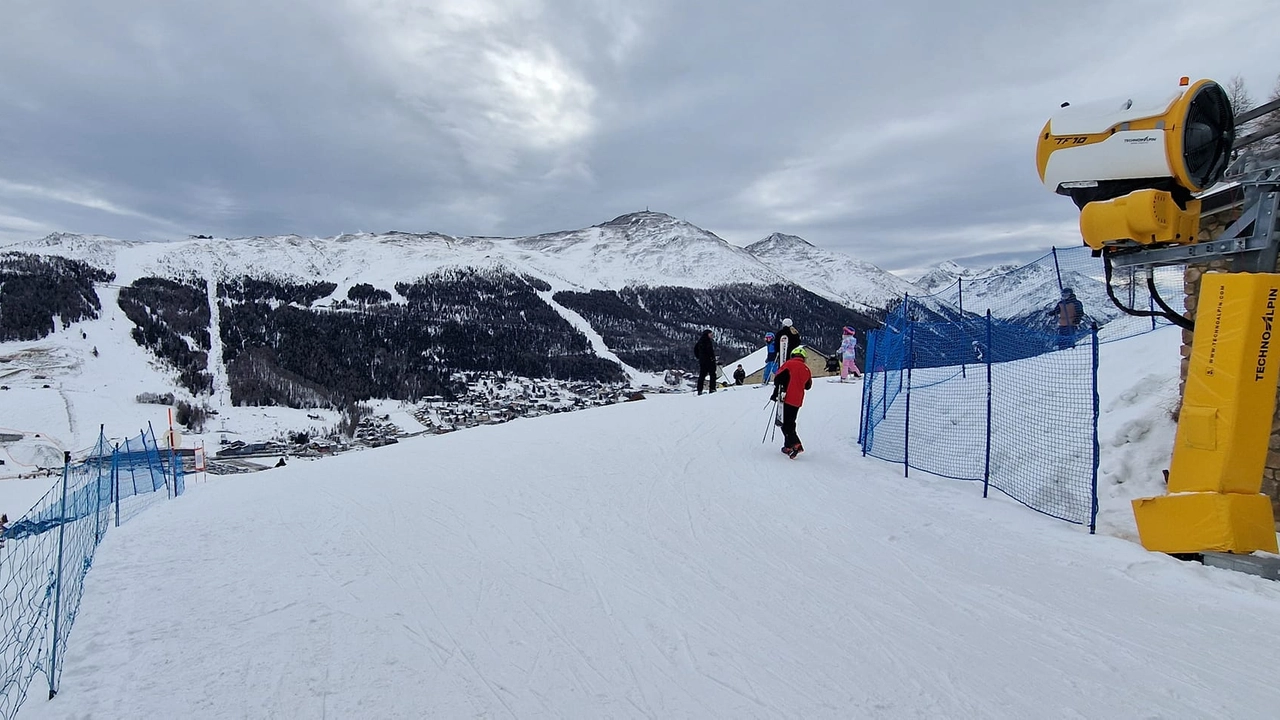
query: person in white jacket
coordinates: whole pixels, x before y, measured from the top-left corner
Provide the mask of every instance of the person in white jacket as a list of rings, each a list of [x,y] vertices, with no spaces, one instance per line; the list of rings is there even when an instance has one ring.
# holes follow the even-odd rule
[[[841,370],[841,382],[846,381],[850,373],[855,378],[862,378],[862,373],[856,363],[855,357],[858,343],[854,328],[846,326],[843,330],[842,342],[839,351],[842,357]]]

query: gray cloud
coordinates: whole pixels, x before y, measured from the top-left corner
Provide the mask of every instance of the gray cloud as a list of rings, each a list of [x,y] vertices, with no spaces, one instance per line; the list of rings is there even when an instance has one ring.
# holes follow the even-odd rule
[[[1209,6],[1194,2],[1076,2],[1069,7],[1000,0],[965,4],[903,0],[880,7],[849,2],[761,3],[583,0],[345,0],[319,4],[302,0],[118,0],[107,5],[47,0],[6,7],[0,35],[0,239],[16,239],[59,229],[159,240],[191,233],[329,235],[352,230],[435,230],[456,234],[529,234],[593,224],[645,206],[677,215],[742,245],[779,230],[896,269],[952,258],[1033,256],[1051,244],[1076,244],[1074,205],[1041,187],[1033,163],[1034,137],[1061,100],[1086,100],[1176,83],[1177,76],[1244,77],[1261,99],[1275,80],[1266,0]]]

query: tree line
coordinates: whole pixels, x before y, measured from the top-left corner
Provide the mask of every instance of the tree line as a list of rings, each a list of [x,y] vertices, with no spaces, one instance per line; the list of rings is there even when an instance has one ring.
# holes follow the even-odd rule
[[[306,308],[277,302],[283,298],[325,297],[317,287],[300,294],[296,285],[272,289],[267,281],[220,283],[220,329],[233,404],[345,407],[352,402],[377,397],[412,400],[428,395],[453,396],[447,380],[455,371],[484,370],[506,372],[527,377],[611,381],[625,379],[620,367],[593,354],[584,335],[566,322],[535,294],[535,286],[517,274],[501,271],[448,270],[395,287],[408,302],[403,305],[368,304],[361,310]],[[222,286],[239,290],[221,292]]]
[[[764,333],[778,330],[784,317],[790,317],[807,345],[829,355],[838,349],[844,325],[866,330],[878,324],[875,319],[817,295],[798,286],[787,284],[763,285],[735,284],[703,289],[679,287],[630,287],[617,291],[557,292],[553,300],[583,315],[622,361],[644,371],[659,372],[669,369],[696,367],[691,347],[703,330],[711,329],[716,340],[717,354],[721,364],[731,362],[762,347]]]
[[[102,305],[94,288],[94,282],[109,282],[114,279],[114,274],[80,261],[56,256],[43,256],[17,252],[0,253],[0,341],[42,339],[55,331],[59,322],[64,329],[74,322],[97,318]]]
[[[213,377],[208,370],[208,354],[211,347],[210,326],[210,311],[205,280],[178,281],[154,277],[143,277],[121,289],[118,299],[120,308],[135,326],[129,333],[137,344],[148,349],[177,370],[179,383],[194,395],[212,392]]]
[[[405,303],[390,303],[391,293],[365,283],[352,286],[345,301],[330,307],[309,307],[335,291],[334,283],[298,283],[249,278],[224,279],[217,287],[223,353],[233,404],[342,408],[372,398],[414,400],[431,394],[451,398],[458,392],[451,380],[458,372],[497,371],[525,377],[624,383],[621,366],[594,354],[586,337],[537,295],[551,288],[543,281],[504,270],[449,269],[394,287]],[[619,291],[559,292],[554,301],[583,315],[625,363],[650,372],[693,366],[692,344],[704,328],[714,330],[721,362],[728,363],[761,347],[764,332],[777,330],[784,315],[792,318],[808,345],[830,354],[839,346],[842,326],[873,327],[877,320],[793,285],[738,285],[701,289],[677,287],[630,287]],[[202,283],[143,278],[121,292],[121,306],[134,323],[136,340],[179,369],[184,386],[194,394],[210,390],[207,290]]]

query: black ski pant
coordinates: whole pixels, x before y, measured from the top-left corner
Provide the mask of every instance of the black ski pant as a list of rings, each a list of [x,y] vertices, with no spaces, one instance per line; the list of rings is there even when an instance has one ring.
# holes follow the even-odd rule
[[[703,393],[704,378],[706,378],[710,393],[716,390],[717,368],[715,365],[705,366],[707,365],[700,366],[699,375],[697,381],[697,392],[699,395]]]
[[[1066,349],[1074,347],[1077,333],[1076,328],[1068,326],[1058,326],[1057,349]]]
[[[796,431],[796,423],[799,407],[783,403],[782,423],[781,427],[784,434],[784,447],[791,447],[801,443]]]

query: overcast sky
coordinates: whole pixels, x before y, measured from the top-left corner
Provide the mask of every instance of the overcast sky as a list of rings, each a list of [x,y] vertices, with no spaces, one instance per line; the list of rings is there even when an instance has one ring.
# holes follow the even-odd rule
[[[1075,206],[1041,186],[1034,165],[1035,136],[1058,105],[1177,85],[1178,77],[1245,78],[1259,103],[1269,96],[1280,72],[1280,22],[1273,0],[1039,3],[1022,0],[798,0],[767,2],[744,0],[5,0],[0,3],[0,242],[66,231],[155,240],[201,235],[294,234],[327,236],[349,231],[437,231],[455,235],[524,235],[589,226],[646,207],[680,217],[741,246],[780,230],[898,271],[959,257],[981,264],[1078,242]]]

